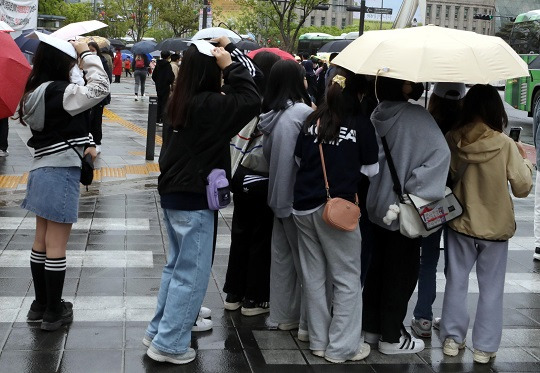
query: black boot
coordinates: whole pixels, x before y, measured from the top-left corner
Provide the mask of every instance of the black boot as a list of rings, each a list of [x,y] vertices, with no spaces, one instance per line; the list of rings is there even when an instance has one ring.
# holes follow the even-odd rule
[[[71,323],[73,319],[72,303],[61,300],[66,270],[66,259],[65,258],[46,259],[45,268],[45,272],[47,296],[47,307],[43,317],[41,328],[42,330],[55,331],[63,325]]]

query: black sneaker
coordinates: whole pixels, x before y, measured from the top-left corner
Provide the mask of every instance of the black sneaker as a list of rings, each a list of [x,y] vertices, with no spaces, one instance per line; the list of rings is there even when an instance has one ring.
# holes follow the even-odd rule
[[[535,250],[535,252],[533,256],[534,260],[539,260],[540,262],[540,247],[536,247]]]
[[[230,311],[234,311],[241,307],[242,303],[243,297],[235,295],[236,294],[227,294],[226,299],[224,303],[224,307],[225,309]]]
[[[269,302],[257,302],[253,300],[244,300],[241,310],[241,314],[245,316],[253,316],[262,314],[270,312],[269,311]]]
[[[73,304],[70,302],[66,302],[62,299],[61,306],[62,312],[59,314],[51,312],[45,312],[43,316],[43,320],[41,326],[41,330],[54,331],[58,329],[63,325],[71,323],[73,320]]]
[[[46,309],[46,305],[42,305],[35,300],[32,303],[27,315],[27,322],[41,322]]]

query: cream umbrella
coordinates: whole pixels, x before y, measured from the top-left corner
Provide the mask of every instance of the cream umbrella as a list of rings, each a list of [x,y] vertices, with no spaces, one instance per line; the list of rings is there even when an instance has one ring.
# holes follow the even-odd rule
[[[81,37],[77,38],[77,41],[87,43],[92,42],[96,42],[100,48],[105,48],[110,46],[110,44],[109,40],[103,37],[99,36],[83,36],[85,37]]]
[[[527,65],[511,47],[499,37],[481,35],[473,32],[444,28],[432,25],[411,28],[375,31],[369,31],[351,43],[332,62],[358,74],[376,75],[418,82],[440,82],[487,83],[491,81],[525,76],[529,74]]]
[[[91,20],[87,21],[84,21],[72,23],[65,26],[57,30],[51,34],[56,37],[65,40],[76,39],[76,37],[108,26],[108,25],[102,22],[95,20]]]

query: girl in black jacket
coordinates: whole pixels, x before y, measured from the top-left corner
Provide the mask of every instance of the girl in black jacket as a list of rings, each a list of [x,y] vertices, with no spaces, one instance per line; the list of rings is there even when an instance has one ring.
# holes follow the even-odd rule
[[[230,179],[229,140],[259,112],[260,100],[256,86],[248,70],[239,63],[233,63],[230,54],[222,47],[215,48],[206,41],[197,41],[184,52],[175,89],[169,102],[168,111],[171,125],[168,129],[168,140],[162,148],[159,161],[161,173],[158,180],[158,186],[165,223],[169,238],[168,259],[163,271],[156,312],[147,329],[143,343],[149,347],[147,354],[153,360],[178,364],[185,364],[195,359],[195,350],[190,347],[191,329],[200,309],[208,284],[211,266],[214,225],[214,212],[209,209],[205,190],[207,177],[211,169],[223,168]],[[221,82],[222,72],[225,84],[231,87],[226,95],[221,93]]]

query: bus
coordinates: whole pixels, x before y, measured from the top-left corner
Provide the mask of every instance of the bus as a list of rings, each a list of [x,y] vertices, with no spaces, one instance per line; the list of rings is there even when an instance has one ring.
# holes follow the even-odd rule
[[[298,54],[300,55],[305,53],[310,55],[315,55],[322,46],[328,42],[334,40],[341,38],[324,33],[307,33],[300,35],[298,43]]]
[[[540,58],[538,58],[540,51],[540,9],[523,13],[517,16],[514,22],[509,42],[510,46],[519,54],[529,66],[530,76],[518,78],[510,79],[506,81],[505,94],[505,101],[516,109],[528,112],[529,117],[533,117],[533,124],[535,129],[540,123]]]

